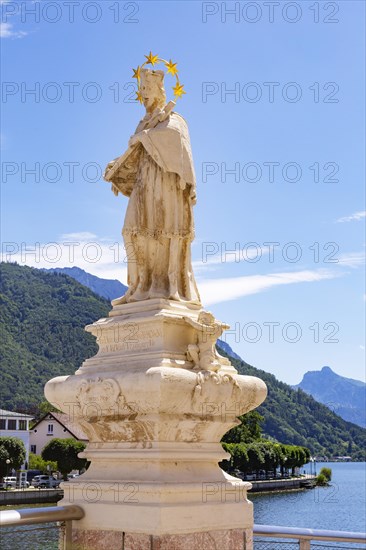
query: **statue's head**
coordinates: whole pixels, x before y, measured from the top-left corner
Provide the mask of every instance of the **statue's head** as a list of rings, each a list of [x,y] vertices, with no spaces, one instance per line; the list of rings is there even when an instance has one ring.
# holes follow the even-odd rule
[[[140,90],[144,105],[147,111],[152,111],[157,108],[163,108],[166,103],[166,95],[164,87],[164,71],[145,69],[141,69],[141,79]]]

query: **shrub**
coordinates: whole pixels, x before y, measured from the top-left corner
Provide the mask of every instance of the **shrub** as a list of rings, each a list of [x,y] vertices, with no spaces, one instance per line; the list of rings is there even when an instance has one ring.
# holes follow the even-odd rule
[[[316,485],[319,486],[324,486],[328,484],[328,481],[324,474],[321,474],[321,473],[317,476],[316,481]]]
[[[320,474],[318,475],[323,475],[329,483],[330,480],[331,481],[332,476],[332,472],[331,468],[323,467],[322,469],[321,467]]]

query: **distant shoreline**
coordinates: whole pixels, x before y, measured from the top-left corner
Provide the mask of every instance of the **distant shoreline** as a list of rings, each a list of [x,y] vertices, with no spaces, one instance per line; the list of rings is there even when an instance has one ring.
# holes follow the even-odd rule
[[[17,505],[28,505],[52,503],[56,503],[63,498],[63,490],[59,489],[15,489],[17,490],[0,491],[0,506]]]
[[[252,484],[252,488],[249,493],[267,492],[278,491],[287,491],[303,489],[309,489],[315,487],[316,475],[312,476],[308,476],[304,477],[293,478],[287,479],[278,479],[251,481],[249,482]]]
[[[18,490],[0,491],[0,506],[17,505],[22,505],[26,504],[32,505],[37,504],[56,503],[63,498],[63,489],[20,489]],[[310,488],[315,486],[315,482],[316,476],[298,477],[297,478],[248,481],[253,486],[248,493],[253,493],[279,491],[290,491]]]

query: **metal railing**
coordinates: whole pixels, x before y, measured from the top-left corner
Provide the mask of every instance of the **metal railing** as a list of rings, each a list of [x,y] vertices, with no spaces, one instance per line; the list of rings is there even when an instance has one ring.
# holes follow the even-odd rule
[[[13,526],[20,527],[39,524],[62,522],[61,527],[64,532],[64,550],[72,550],[72,520],[81,520],[84,516],[84,512],[81,507],[74,505],[69,505],[65,506],[37,508],[28,508],[13,510],[0,511],[0,527],[6,527]],[[23,533],[26,537],[29,530],[24,530]],[[13,530],[8,533],[13,533]]]
[[[366,549],[366,533],[323,530],[263,525],[255,524],[253,529],[254,541],[254,550],[309,550],[317,548],[329,549],[345,549],[349,550],[359,548]],[[324,545],[316,544],[316,541],[328,543],[329,542],[336,543],[331,546],[327,544]],[[342,543],[351,543],[353,546],[343,546]],[[270,537],[271,542],[267,541]],[[286,539],[285,541],[278,539]],[[292,539],[291,543],[288,539]],[[315,541],[315,545],[311,544]]]
[[[296,528],[255,524],[253,530],[255,550],[309,550],[317,548],[325,548],[329,550],[359,548],[366,548],[366,534],[362,533]],[[0,511],[0,527],[6,527],[15,526],[19,527],[40,524],[61,522],[64,530],[64,550],[72,550],[72,520],[81,520],[84,516],[83,508],[74,505],[39,508],[27,508],[15,510]],[[316,541],[325,543],[332,542],[333,545],[317,545]],[[342,543],[351,543],[353,546],[343,546]]]

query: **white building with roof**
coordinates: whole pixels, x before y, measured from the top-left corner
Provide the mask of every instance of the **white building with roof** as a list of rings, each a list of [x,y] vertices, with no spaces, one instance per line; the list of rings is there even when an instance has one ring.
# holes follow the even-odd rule
[[[53,438],[59,438],[63,439],[70,438],[87,443],[88,439],[84,432],[75,424],[71,420],[67,414],[54,412],[49,412],[36,423],[32,428],[30,434],[30,451],[35,454],[40,455],[46,444]]]
[[[0,437],[10,437],[8,436],[16,437],[23,441],[26,451],[26,463],[29,459],[30,441],[29,423],[34,418],[29,415],[24,414],[0,409]]]

